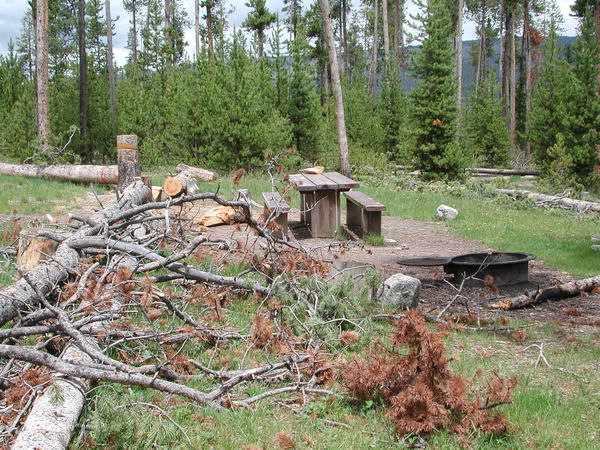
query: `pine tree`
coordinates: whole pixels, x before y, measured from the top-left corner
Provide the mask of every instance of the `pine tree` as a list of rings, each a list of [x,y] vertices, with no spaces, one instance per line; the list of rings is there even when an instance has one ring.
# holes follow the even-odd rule
[[[466,104],[462,133],[468,150],[472,153],[476,164],[488,167],[503,166],[508,162],[510,146],[510,141],[506,123],[502,116],[502,108],[498,93],[495,73],[490,72],[483,79],[481,86],[471,96]]]
[[[165,64],[164,51],[164,38],[162,26],[163,18],[161,4],[160,0],[148,0],[147,7],[147,19],[141,32],[143,45],[143,50],[139,55],[139,62],[143,72],[150,70],[161,70]]]
[[[414,56],[412,66],[417,82],[417,88],[412,92],[413,104],[413,116],[416,138],[415,156],[418,168],[422,171],[425,178],[455,178],[461,175],[464,164],[464,160],[456,143],[456,82],[453,65],[452,25],[447,4],[444,0],[430,0],[426,6],[419,0],[416,4],[425,10],[416,17],[420,22],[422,45],[421,51]]]
[[[250,0],[245,5],[252,9],[242,25],[249,30],[256,32],[256,35],[258,43],[258,56],[261,60],[264,55],[265,31],[268,28],[276,21],[277,16],[266,7],[266,0]]]

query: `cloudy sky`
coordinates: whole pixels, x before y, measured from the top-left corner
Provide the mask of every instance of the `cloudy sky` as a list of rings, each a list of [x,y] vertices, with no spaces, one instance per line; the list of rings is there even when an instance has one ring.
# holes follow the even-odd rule
[[[27,0],[0,0],[0,53],[5,53],[9,39],[15,39],[20,34],[21,26],[21,19],[28,4]],[[116,21],[115,26],[114,49],[116,62],[120,65],[124,63],[127,54],[126,43],[129,26],[129,17],[123,7],[122,0],[111,0],[111,10],[113,17]],[[239,28],[248,13],[248,9],[245,5],[247,0],[227,0],[233,10],[229,20],[231,26]],[[557,0],[565,20],[563,27],[565,35],[574,35],[577,27],[577,20],[569,16],[569,7],[575,0]],[[473,39],[475,35],[475,26],[471,23],[465,23],[464,40]],[[183,0],[182,3],[192,21],[194,16],[194,0]],[[280,11],[283,5],[283,0],[267,0],[268,7],[273,11]],[[186,39],[190,46],[187,51],[193,52],[193,30],[186,31]],[[408,1],[408,12],[414,12],[414,6]],[[353,0],[357,5],[359,0]]]

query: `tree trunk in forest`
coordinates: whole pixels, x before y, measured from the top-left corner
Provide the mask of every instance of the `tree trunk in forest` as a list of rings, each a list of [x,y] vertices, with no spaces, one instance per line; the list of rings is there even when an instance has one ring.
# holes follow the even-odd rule
[[[457,0],[456,36],[455,37],[455,73],[457,81],[456,100],[456,110],[460,113],[462,106],[462,47],[463,25],[463,18],[464,0]]]
[[[206,13],[207,33],[208,47],[210,56],[213,56],[214,52],[214,44],[212,16],[212,0],[206,0]]]
[[[78,34],[79,56],[79,101],[80,129],[82,144],[82,152],[85,162],[89,164],[93,162],[93,152],[89,140],[89,103],[87,71],[88,70],[87,63],[86,35],[85,28],[85,0],[78,0]]]
[[[504,34],[502,52],[502,89],[503,111],[508,124],[512,152],[515,148],[515,128],[516,105],[515,99],[516,87],[515,49],[514,28],[515,23],[514,8],[507,8],[504,4]]]
[[[137,48],[137,41],[138,37],[137,32],[137,0],[132,0],[132,30],[133,36],[132,59],[132,64],[137,65],[138,60],[137,53],[138,49]]]
[[[113,55],[113,43],[112,22],[110,4],[110,0],[105,0],[105,10],[107,26],[107,60],[109,80],[109,89],[110,101],[112,130],[113,134],[116,134],[118,130],[117,104],[116,99],[116,85]]]
[[[265,37],[264,30],[260,28],[257,32],[258,44],[258,57],[259,59],[263,59],[264,55],[264,47]]]
[[[492,308],[499,309],[507,311],[536,305],[548,301],[554,301],[579,296],[583,293],[588,293],[600,289],[600,276],[596,276],[589,278],[570,282],[543,289],[539,289],[535,292],[531,293],[527,293],[513,298],[505,299],[491,305]]]
[[[509,127],[512,149],[513,147],[513,152],[516,151],[516,58],[515,25],[516,20],[514,10],[511,15],[511,24],[509,38],[510,36],[510,48],[511,46],[510,55],[510,116]]]
[[[80,239],[94,233],[94,228],[98,233],[101,229],[100,225],[93,227],[85,225],[59,245],[52,259],[43,262],[27,273],[28,278],[35,284],[37,290],[45,295],[68,277],[69,273],[77,269],[80,263],[79,253],[68,245],[70,241]],[[27,280],[23,279],[0,290],[0,327],[18,316],[19,312],[36,304],[39,300],[35,290],[31,288]],[[143,182],[139,181],[128,187],[123,193],[121,198],[90,217],[90,223],[102,224],[109,221],[121,213],[144,203],[151,193],[148,188]]]
[[[195,21],[194,25],[195,39],[195,61],[198,62],[200,55],[200,7],[199,0],[194,0],[194,7]]]
[[[383,28],[384,50],[384,57],[386,61],[388,60],[390,48],[389,35],[389,27],[388,4],[388,0],[382,0],[382,8]]]
[[[500,95],[503,101],[504,99],[504,80],[505,78],[504,71],[505,73],[504,58],[505,47],[504,42],[504,35],[505,13],[505,7],[504,0],[500,0],[499,23],[499,29],[498,33],[499,39],[499,66],[500,88]]]
[[[51,166],[21,165],[0,163],[0,174],[14,176],[33,177],[51,180],[59,180],[86,183],[109,184],[117,184],[118,178],[118,170],[116,165],[110,166],[78,165],[59,165]]]
[[[397,0],[395,8],[395,22],[394,45],[394,53],[397,60],[397,70],[399,75],[400,75],[405,65],[404,56],[404,30],[403,26],[404,14],[404,0]]]
[[[48,49],[48,0],[36,0],[36,66],[37,88],[37,119],[38,137],[44,151],[50,147],[50,131],[49,108]]]
[[[375,91],[376,80],[377,74],[378,52],[378,39],[379,5],[379,0],[374,0],[374,26],[372,48],[371,64],[369,74],[369,84],[368,88],[371,95],[374,95]]]
[[[486,75],[487,65],[487,5],[486,0],[481,0],[481,5],[479,25],[479,49],[477,62],[475,90],[478,90],[482,83]]]
[[[531,66],[532,62],[531,29],[530,6],[529,0],[524,0],[523,37],[523,46],[522,59],[524,62],[524,68],[522,74],[524,77],[525,101],[525,115],[524,119],[526,136],[528,135],[531,110],[532,103],[531,82],[532,67]],[[527,157],[531,157],[531,148],[529,139],[526,139],[525,148],[525,153]]]
[[[345,117],[343,97],[339,69],[333,33],[330,16],[329,0],[319,0],[322,15],[325,38],[329,58],[332,86],[335,107],[341,167],[342,173],[347,176],[351,176],[351,170],[349,162],[349,156],[347,136],[346,131]]]

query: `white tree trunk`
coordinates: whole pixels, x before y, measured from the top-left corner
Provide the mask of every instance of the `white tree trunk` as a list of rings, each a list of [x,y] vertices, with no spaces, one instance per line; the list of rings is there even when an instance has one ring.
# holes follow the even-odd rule
[[[338,137],[341,166],[341,170],[344,175],[350,176],[351,172],[349,161],[348,143],[347,139],[343,98],[339,69],[330,16],[329,0],[319,0],[320,5],[323,18],[323,24],[331,72],[332,87],[335,106]]]
[[[15,176],[33,177],[51,180],[60,180],[85,183],[112,184],[117,184],[118,178],[118,169],[116,165],[110,166],[80,165],[60,165],[43,167],[34,165],[21,165],[0,163],[0,174]]]
[[[390,49],[389,32],[389,27],[388,4],[388,0],[382,0],[382,8],[383,28],[384,50],[384,56],[387,61],[389,54]]]

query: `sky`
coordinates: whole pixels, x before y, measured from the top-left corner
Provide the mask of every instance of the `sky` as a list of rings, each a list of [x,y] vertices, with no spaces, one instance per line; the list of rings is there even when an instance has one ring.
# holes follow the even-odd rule
[[[21,20],[28,5],[28,0],[0,0],[0,53],[5,53],[10,39],[16,40],[21,31]],[[115,61],[118,66],[125,63],[128,52],[126,48],[127,34],[130,26],[129,21],[129,16],[124,9],[122,0],[111,0],[111,13],[115,22],[115,34],[113,41]],[[578,20],[569,15],[570,6],[575,0],[556,0],[564,17],[563,32],[562,34],[572,36],[576,34]],[[250,10],[245,6],[246,0],[227,0],[233,11],[229,18],[230,27],[239,28]],[[464,26],[464,32],[463,39],[468,40],[475,38],[475,24],[467,21]],[[188,14],[191,23],[193,23],[194,13],[194,0],[183,0],[182,4]],[[271,11],[281,11],[283,4],[283,0],[267,0],[267,5]],[[193,29],[187,29],[185,37],[189,45],[187,51],[192,55],[194,42]],[[407,9],[409,13],[415,13],[415,6],[408,0]],[[352,0],[352,4],[358,4],[360,0]],[[304,0],[305,5],[311,0]]]

